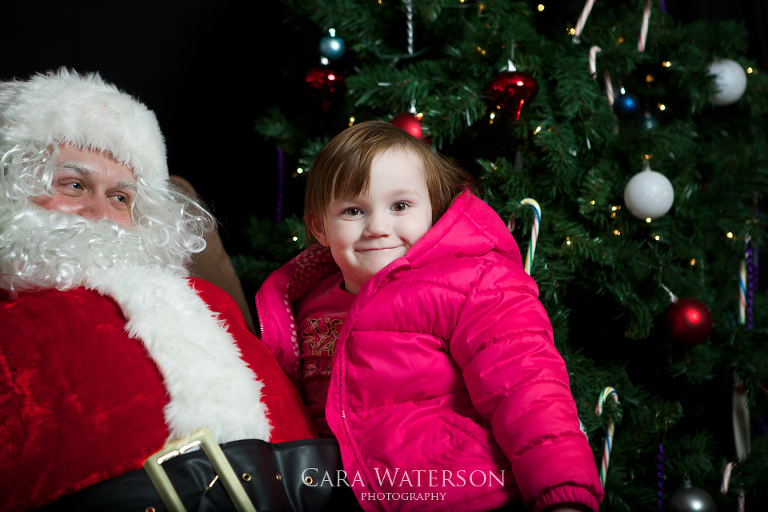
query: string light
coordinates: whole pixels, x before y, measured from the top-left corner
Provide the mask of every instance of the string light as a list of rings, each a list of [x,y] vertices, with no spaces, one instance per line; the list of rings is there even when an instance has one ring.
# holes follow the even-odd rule
[[[660,240],[660,236],[658,235],[656,235],[652,238],[654,238],[654,240],[658,241]]]
[[[349,120],[349,124],[347,125],[351,127],[355,122],[355,117],[350,117]]]
[[[295,242],[299,241],[298,240],[298,237],[297,236],[293,236],[292,240]]]
[[[695,266],[696,262],[696,259],[694,258],[693,257],[690,261],[690,265],[693,266]]]
[[[658,105],[657,103],[657,108],[662,111],[664,111],[666,110],[666,106],[664,104],[660,103]]]
[[[537,9],[539,12],[543,12],[545,10],[545,6],[542,4],[538,4]]]
[[[621,232],[619,230],[615,230],[614,229],[613,234],[617,236],[621,235]]]
[[[571,241],[569,237],[566,237],[566,242],[565,242],[567,246],[570,246],[571,245]]]
[[[301,173],[302,175],[304,171],[303,168],[297,168],[296,173],[300,175]]]
[[[537,126],[535,130],[534,131],[534,135],[539,133],[542,129],[542,127],[541,126]]]
[[[665,61],[660,64],[664,67],[671,67],[672,63],[669,61]]]
[[[734,238],[734,234],[732,232],[728,232],[726,235],[727,237],[732,239]]]
[[[650,224],[652,221],[653,220],[649,217],[645,219],[646,223]]]

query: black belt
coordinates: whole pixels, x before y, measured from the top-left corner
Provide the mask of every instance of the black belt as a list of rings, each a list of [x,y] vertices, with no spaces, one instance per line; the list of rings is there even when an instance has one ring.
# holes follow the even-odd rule
[[[337,509],[339,501],[356,503],[348,487],[336,486],[336,471],[342,469],[338,443],[334,440],[318,439],[281,443],[272,443],[250,439],[215,445],[221,449],[236,480],[235,487],[241,484],[245,494],[258,512],[277,511],[311,512]],[[202,449],[191,451],[179,450],[163,455],[159,452],[148,459],[146,466],[159,463],[183,506],[189,511],[222,511],[243,510],[234,505],[230,490],[233,482],[223,482],[222,472],[215,471],[211,456],[203,441]],[[58,500],[41,508],[39,512],[68,511],[163,511],[176,509],[162,493],[145,470],[140,469],[94,485]]]

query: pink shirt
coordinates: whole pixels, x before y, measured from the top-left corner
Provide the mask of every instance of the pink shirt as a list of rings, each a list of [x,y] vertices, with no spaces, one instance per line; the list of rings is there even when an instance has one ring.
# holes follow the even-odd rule
[[[295,306],[295,312],[298,325],[298,334],[302,364],[301,392],[305,404],[322,437],[334,438],[333,434],[329,428],[325,416],[325,408],[330,380],[335,345],[355,295],[341,289],[343,278],[340,272],[326,277]]]

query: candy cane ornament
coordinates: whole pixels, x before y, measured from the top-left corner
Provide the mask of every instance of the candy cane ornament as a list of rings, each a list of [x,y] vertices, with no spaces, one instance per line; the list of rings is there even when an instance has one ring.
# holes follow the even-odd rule
[[[610,106],[613,106],[614,100],[615,100],[612,82],[609,74],[607,70],[603,70],[603,75],[607,99]],[[596,60],[597,54],[603,50],[598,46],[592,46],[589,55],[589,59],[590,75],[595,79],[597,75]]]
[[[580,15],[573,32],[573,42],[577,44],[581,43],[581,37],[584,27],[596,0],[587,0]],[[638,51],[642,53],[645,49],[650,18],[651,4],[652,0],[646,0],[643,9],[643,13],[640,33],[638,41]]]
[[[646,43],[650,19],[651,4],[651,0],[646,0],[644,5],[641,28],[638,44],[638,52],[644,52]]]
[[[646,0],[644,6],[640,33],[637,48],[640,53],[644,52],[646,44],[649,25],[650,21],[651,3],[652,0]],[[587,19],[596,0],[587,0],[574,30],[573,42],[579,44],[581,41],[581,36]],[[603,70],[603,75],[605,83],[606,95],[610,106],[613,106],[615,98],[610,76],[607,70]],[[596,67],[596,56],[602,49],[598,46],[592,46],[590,50],[589,58],[590,74],[595,79],[597,74]]]
[[[734,378],[734,384],[732,398],[732,421],[735,446],[738,460],[743,461],[751,451],[750,440],[750,416],[746,394],[743,383],[737,374]],[[746,325],[751,329],[751,302],[749,316],[747,312],[748,306],[747,292],[749,287],[747,276],[747,268],[750,257],[750,237],[746,236],[744,244],[745,249],[744,258],[740,261],[739,270],[739,324]],[[737,464],[729,462],[726,466],[721,489],[721,493],[725,494],[728,490],[731,471]],[[745,512],[745,494],[743,489],[738,489],[737,494],[738,498],[737,505],[738,512]],[[747,324],[748,315],[750,322]]]
[[[531,235],[531,241],[529,245],[524,267],[526,272],[530,275],[537,241],[540,227],[541,217],[541,208],[537,201],[531,198],[526,198],[521,201],[521,204],[526,204],[532,207],[535,213]]]
[[[752,248],[751,239],[747,234],[744,244],[744,258],[740,261],[739,270],[739,324],[746,325],[750,330],[752,327],[752,308],[753,280],[752,255]]]
[[[720,493],[724,495],[728,492],[730,483],[731,474],[738,464],[731,462],[729,462],[725,467],[722,481],[721,486]],[[743,490],[739,490],[738,493],[737,508],[737,512],[745,512],[745,495]]]
[[[746,287],[747,275],[746,264],[744,260],[741,259],[739,269],[739,323],[743,325],[746,323]]]
[[[574,30],[574,42],[580,42],[580,37],[588,17],[594,4],[595,0],[587,0]]]
[[[614,430],[614,421],[612,417],[608,423],[608,430],[605,441],[600,471],[600,480],[603,487],[605,487],[607,472],[610,460],[610,454],[613,446]],[[604,402],[610,397],[618,404],[619,403],[618,395],[615,389],[609,386],[604,389],[600,395],[596,410],[598,416],[602,415],[603,406]]]
[[[721,483],[721,488],[720,490],[721,494],[726,494],[729,488],[731,474],[733,469],[737,465],[732,462],[726,465],[724,470],[723,479]]]

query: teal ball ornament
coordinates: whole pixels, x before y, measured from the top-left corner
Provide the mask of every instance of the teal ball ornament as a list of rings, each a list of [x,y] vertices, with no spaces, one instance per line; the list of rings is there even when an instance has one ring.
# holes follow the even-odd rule
[[[636,118],[636,122],[642,131],[649,132],[654,131],[659,125],[658,120],[649,112],[645,112]]]
[[[319,44],[319,50],[321,55],[331,61],[339,60],[344,56],[346,49],[345,43],[343,39],[337,36],[330,36],[330,35],[322,38]]]

